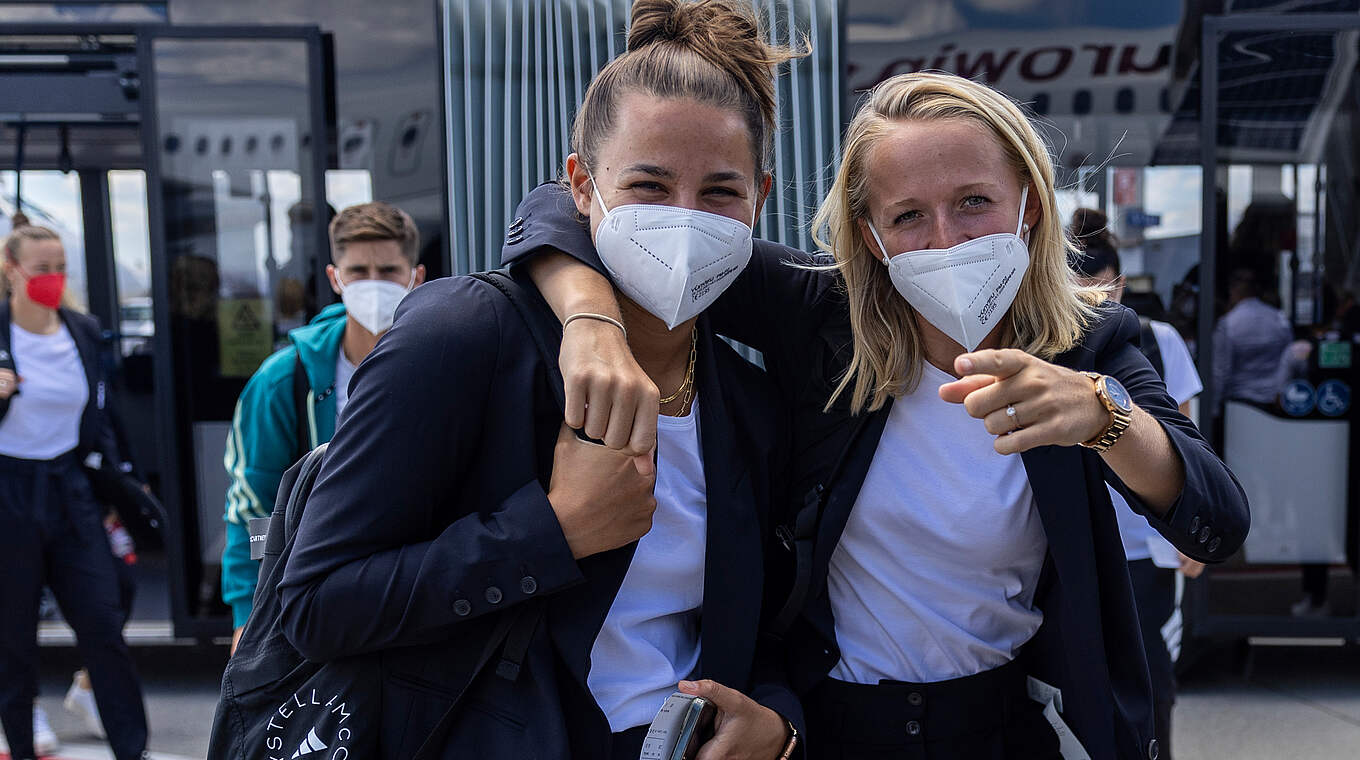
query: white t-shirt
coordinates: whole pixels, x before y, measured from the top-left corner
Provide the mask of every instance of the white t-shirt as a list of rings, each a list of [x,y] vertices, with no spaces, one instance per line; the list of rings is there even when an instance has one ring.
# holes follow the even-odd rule
[[[1032,603],[1048,546],[1021,457],[996,454],[992,435],[960,405],[940,400],[937,388],[955,378],[926,363],[920,387],[894,403],[873,460],[830,563],[829,592],[841,658],[829,675],[852,683],[875,684],[884,679],[930,683],[988,671],[1011,661],[1042,623],[1042,614]]]
[[[338,424],[341,414],[349,399],[349,384],[357,367],[348,360],[342,347],[338,352],[335,371],[336,420]]]
[[[0,455],[33,460],[49,460],[74,449],[78,446],[81,419],[89,394],[89,384],[75,343],[64,322],[55,333],[44,335],[29,332],[11,323],[10,342],[17,373],[22,379],[18,393],[10,398],[9,410],[0,423]]]
[[[697,667],[700,651],[699,619],[703,600],[707,529],[705,481],[698,431],[698,402],[696,398],[687,417],[658,416],[658,456],[655,495],[658,503],[651,530],[641,539],[620,588],[593,645],[587,684],[614,732],[649,723],[680,680],[689,678]]]
[[[1178,555],[1174,547],[1157,532],[1144,517],[1134,512],[1122,495],[1110,487],[1110,493],[1127,559],[1131,561],[1152,558],[1158,566],[1171,568],[1178,567]],[[1150,324],[1160,352],[1164,370],[1164,381],[1170,396],[1179,405],[1199,394],[1203,386],[1185,342],[1170,324],[1153,320]]]

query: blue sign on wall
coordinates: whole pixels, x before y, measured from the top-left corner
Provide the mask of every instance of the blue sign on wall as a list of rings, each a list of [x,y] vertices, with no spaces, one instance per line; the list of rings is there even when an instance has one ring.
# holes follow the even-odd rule
[[[1287,385],[1280,394],[1279,399],[1280,404],[1285,413],[1295,417],[1301,417],[1306,416],[1312,412],[1316,405],[1317,396],[1312,385],[1305,380],[1295,380]]]
[[[1320,384],[1318,388],[1316,404],[1319,412],[1330,417],[1338,417],[1343,415],[1349,410],[1351,403],[1351,391],[1348,384],[1340,380],[1333,379]]]
[[[1162,222],[1162,216],[1148,213],[1141,210],[1133,210],[1128,212],[1124,216],[1124,220],[1127,226],[1135,228],[1147,228],[1160,226]]]

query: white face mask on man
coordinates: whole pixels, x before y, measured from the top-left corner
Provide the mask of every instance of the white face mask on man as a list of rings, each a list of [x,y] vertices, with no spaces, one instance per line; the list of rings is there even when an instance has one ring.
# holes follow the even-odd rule
[[[752,250],[752,225],[717,214],[679,207],[651,204],[630,204],[608,209],[591,175],[592,190],[605,214],[596,231],[596,248],[615,285],[629,298],[673,329],[699,314],[716,300],[749,263]]]
[[[389,329],[393,322],[396,309],[403,298],[414,287],[416,272],[412,271],[410,282],[404,287],[396,283],[380,279],[367,279],[357,280],[347,284],[336,277],[341,293],[341,297],[348,315],[352,317],[366,330],[375,335],[380,335]]]
[[[1012,304],[1029,263],[1027,241],[1021,237],[1028,190],[1027,185],[1022,191],[1019,220],[1015,233],[997,233],[966,241],[947,249],[923,249],[890,256],[872,222],[867,224],[879,247],[895,288],[922,317],[969,351],[973,351],[992,330]]]

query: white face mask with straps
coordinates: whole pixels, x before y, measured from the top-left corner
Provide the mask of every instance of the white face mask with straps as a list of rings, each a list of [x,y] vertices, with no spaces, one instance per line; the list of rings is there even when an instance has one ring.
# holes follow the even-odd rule
[[[375,335],[380,335],[388,330],[393,323],[396,309],[403,298],[415,285],[415,273],[413,269],[408,285],[404,287],[396,283],[380,279],[362,279],[346,284],[337,275],[336,280],[340,287],[342,301],[345,305],[347,313],[351,316],[366,330]]]
[[[947,249],[923,249],[890,256],[872,222],[867,224],[879,247],[895,288],[920,315],[968,351],[973,351],[1008,311],[1013,302],[1029,263],[1029,254],[1023,220],[1028,191],[1027,184],[1021,193],[1020,212],[1015,233],[998,233],[966,241]]]
[[[596,231],[595,247],[614,284],[629,298],[673,329],[703,312],[733,282],[751,260],[754,205],[751,225],[717,214],[692,209],[654,204],[627,204],[610,209],[604,202],[591,175],[592,190],[605,214]]]

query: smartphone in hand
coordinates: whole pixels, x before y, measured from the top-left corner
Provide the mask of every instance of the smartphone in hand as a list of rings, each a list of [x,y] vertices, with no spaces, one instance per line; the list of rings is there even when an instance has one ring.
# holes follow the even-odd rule
[[[704,697],[675,692],[663,704],[650,726],[638,760],[693,760],[701,747],[714,735],[717,707]]]

